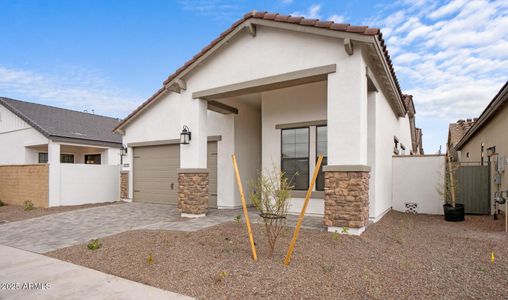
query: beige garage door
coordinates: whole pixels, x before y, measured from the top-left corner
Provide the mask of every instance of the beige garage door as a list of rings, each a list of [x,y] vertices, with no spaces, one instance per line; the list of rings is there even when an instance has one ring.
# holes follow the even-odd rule
[[[213,208],[217,208],[217,153],[218,155],[217,146],[217,142],[209,142],[207,150],[208,157],[207,158],[207,167],[209,171],[209,207]]]
[[[180,149],[179,145],[163,145],[159,146],[136,147],[133,151],[133,190],[134,188],[133,200],[139,202],[144,202],[170,204],[178,204],[178,198],[177,194],[178,188],[178,177],[177,170],[180,165]]]

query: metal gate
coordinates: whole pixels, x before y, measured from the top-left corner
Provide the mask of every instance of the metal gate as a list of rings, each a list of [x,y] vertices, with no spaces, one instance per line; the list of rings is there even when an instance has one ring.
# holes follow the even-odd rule
[[[464,204],[465,213],[470,214],[490,214],[490,193],[489,168],[488,164],[483,166],[461,166],[456,169],[455,172],[457,183],[457,202]]]

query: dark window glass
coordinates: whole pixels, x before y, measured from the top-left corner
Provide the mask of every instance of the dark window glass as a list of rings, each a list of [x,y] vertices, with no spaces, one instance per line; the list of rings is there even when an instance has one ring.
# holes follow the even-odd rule
[[[74,163],[74,155],[72,154],[61,154],[60,156],[61,160],[61,163]]]
[[[48,153],[38,153],[38,162],[41,163],[47,163],[48,161]]]
[[[289,179],[293,178],[292,184],[295,190],[304,190],[308,189],[309,183],[309,128],[298,128],[294,129],[283,129],[281,135],[282,143],[282,152],[281,169]]]
[[[101,155],[99,154],[95,154],[91,155],[85,155],[85,164],[101,164]]]
[[[316,129],[316,163],[318,158],[321,153],[324,156],[323,159],[318,176],[316,180],[316,191],[324,191],[325,182],[324,177],[323,166],[327,165],[327,126],[317,126]]]

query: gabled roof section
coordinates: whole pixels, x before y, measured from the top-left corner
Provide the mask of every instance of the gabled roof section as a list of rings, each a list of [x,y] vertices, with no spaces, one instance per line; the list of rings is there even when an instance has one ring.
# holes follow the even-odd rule
[[[89,141],[95,142],[121,145],[122,140],[120,135],[112,132],[112,129],[119,124],[119,119],[76,111],[28,102],[2,97],[0,97],[0,104],[4,106],[9,110],[49,139],[62,138],[80,140],[84,142]]]
[[[457,151],[471,138],[486,124],[494,117],[497,112],[501,110],[504,106],[508,105],[508,80],[485,109],[476,120],[476,121],[460,140],[456,146]]]
[[[336,23],[332,21],[322,21],[318,19],[310,19],[302,17],[265,12],[259,12],[253,11],[243,15],[245,16],[234,23],[218,37],[205,47],[166,79],[162,88],[158,90],[155,94],[148,99],[126,117],[121,122],[114,130],[115,131],[122,128],[130,120],[134,117],[166,91],[169,90],[173,83],[178,80],[183,73],[190,68],[204,56],[211,51],[217,46],[229,35],[239,28],[242,24],[250,19],[257,20],[263,20],[281,23],[291,24],[322,29],[331,31],[348,33],[362,36],[375,37],[380,46],[383,57],[389,69],[389,75],[392,79],[396,89],[396,93],[402,100],[403,97],[388,50],[380,29],[376,28],[370,28],[367,26],[353,26],[349,24]]]

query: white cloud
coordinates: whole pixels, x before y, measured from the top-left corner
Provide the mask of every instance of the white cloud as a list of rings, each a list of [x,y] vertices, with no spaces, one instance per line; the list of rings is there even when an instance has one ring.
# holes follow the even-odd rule
[[[345,23],[345,17],[342,15],[337,14],[333,14],[326,18],[322,18],[321,12],[321,8],[322,8],[320,4],[314,4],[310,6],[306,12],[301,12],[297,11],[290,14],[293,16],[300,16],[306,18],[313,19],[317,19],[329,21],[332,21],[336,23]]]
[[[508,0],[476,0],[466,1],[456,0],[441,4],[423,0],[418,2],[410,1],[399,3],[399,8],[387,15],[379,15],[374,23],[380,24],[404,92],[413,94],[419,120],[425,122],[431,119],[440,118],[452,122],[458,119],[478,116],[508,78]],[[431,149],[445,142],[447,128],[442,128],[441,132],[433,132],[426,136],[433,136],[436,140],[430,141]]]
[[[0,65],[0,95],[30,102],[37,102],[55,106],[78,110],[93,110],[98,114],[109,115],[115,117],[123,117],[135,108],[141,97],[135,97],[132,92],[116,88],[96,73],[77,68],[69,68],[62,74],[58,76],[50,74],[44,74],[26,70],[16,69],[10,68]]]
[[[327,19],[330,21],[332,21],[336,23],[345,23],[345,17],[341,15],[334,14]]]
[[[308,12],[301,12],[297,11],[290,14],[294,16],[299,16],[311,19],[320,19],[321,17],[320,15],[321,5],[317,4],[312,4],[314,5],[311,5],[307,11]]]
[[[465,5],[466,1],[462,0],[455,0],[448,3],[449,4],[443,6],[432,12],[429,16],[430,18],[434,19],[443,17],[456,12],[462,8]]]
[[[419,15],[417,11],[411,11],[411,7],[397,11],[388,16],[382,24],[386,26],[383,30],[398,73],[404,87],[414,93],[417,109],[420,115],[447,117],[453,119],[478,115],[495,93],[495,89],[508,79],[508,11],[499,9],[504,5],[499,1],[474,0],[466,2],[462,1],[453,1],[440,7],[434,7],[427,18]],[[395,47],[399,49],[396,54],[391,49]],[[442,17],[453,15],[447,19]]]

